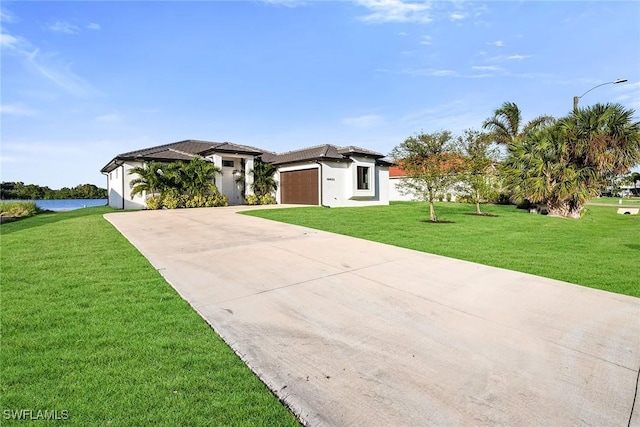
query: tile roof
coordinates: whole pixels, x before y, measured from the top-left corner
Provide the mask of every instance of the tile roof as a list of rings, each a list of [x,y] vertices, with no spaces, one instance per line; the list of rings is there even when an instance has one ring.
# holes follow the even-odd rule
[[[137,160],[174,161],[179,160],[188,161],[196,155],[205,156],[214,152],[247,154],[257,156],[261,156],[264,162],[276,165],[317,160],[349,161],[351,155],[362,155],[375,158],[380,164],[387,164],[381,153],[354,146],[338,147],[331,144],[324,144],[281,153],[275,153],[255,147],[227,142],[214,142],[198,140],[184,140],[176,142],[124,153],[118,155],[101,170],[101,172],[109,172],[119,166],[119,162],[129,160]]]
[[[263,160],[276,165],[296,162],[316,160],[325,160],[346,161],[351,155],[358,154],[380,158],[385,157],[380,153],[353,146],[343,147],[339,147],[329,144],[325,144],[268,156],[266,158],[263,154]]]
[[[109,172],[118,166],[118,160],[141,160],[172,161],[181,160],[188,161],[196,155],[204,156],[213,152],[241,153],[246,154],[260,155],[264,150],[254,147],[226,142],[214,142],[198,140],[184,140],[176,142],[152,147],[119,154],[100,171],[103,172]]]

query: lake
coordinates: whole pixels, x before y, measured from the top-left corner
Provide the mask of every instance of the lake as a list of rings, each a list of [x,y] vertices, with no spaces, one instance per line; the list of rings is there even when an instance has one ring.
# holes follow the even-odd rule
[[[38,199],[34,201],[39,208],[44,210],[59,211],[73,210],[88,207],[105,206],[109,200],[105,199],[64,199],[44,200]]]

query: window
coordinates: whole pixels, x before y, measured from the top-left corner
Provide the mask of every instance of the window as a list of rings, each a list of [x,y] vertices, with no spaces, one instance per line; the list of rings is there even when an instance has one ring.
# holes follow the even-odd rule
[[[115,172],[115,179],[118,179],[118,170],[116,167]]]
[[[225,167],[229,167],[233,168],[234,166],[234,161],[232,160],[222,160],[222,166]]]
[[[370,169],[369,167],[357,166],[357,190],[370,190],[370,185],[369,183],[370,179],[369,174]]]

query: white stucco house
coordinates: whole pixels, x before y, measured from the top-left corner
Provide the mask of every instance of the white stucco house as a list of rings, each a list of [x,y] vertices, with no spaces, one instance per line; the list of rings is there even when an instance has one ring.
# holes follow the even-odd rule
[[[119,154],[100,170],[107,178],[109,206],[120,209],[141,209],[145,207],[145,193],[131,197],[131,181],[137,176],[130,174],[131,169],[150,161],[163,162],[188,161],[195,156],[200,156],[212,162],[222,170],[222,174],[215,179],[219,192],[227,196],[231,205],[244,204],[242,193],[251,194],[253,161],[258,157],[277,167],[275,178],[278,183],[276,199],[279,204],[300,204],[332,207],[378,205],[389,205],[389,162],[383,159],[384,154],[354,146],[340,147],[329,144],[311,147],[279,154],[254,147],[226,142],[221,143],[197,140],[186,140]],[[238,178],[244,176],[244,184]]]

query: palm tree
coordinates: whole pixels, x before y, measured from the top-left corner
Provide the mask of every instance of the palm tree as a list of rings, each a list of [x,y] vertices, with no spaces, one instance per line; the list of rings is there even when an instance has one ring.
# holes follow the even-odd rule
[[[597,196],[607,176],[627,173],[631,167],[640,162],[640,122],[632,122],[634,110],[628,110],[618,104],[597,105],[579,110],[560,120],[551,127],[542,128],[528,134],[521,140],[509,145],[509,155],[503,165],[505,184],[512,193],[516,201],[526,199],[535,203],[546,203],[550,215],[579,218],[584,204],[591,198]]]
[[[494,111],[493,117],[486,119],[481,127],[489,131],[495,142],[507,145],[516,143],[524,138],[530,133],[553,122],[553,117],[544,115],[536,118],[530,121],[523,126],[520,109],[514,102],[505,102],[502,106]]]
[[[277,183],[274,177],[274,175],[277,169],[273,164],[263,162],[261,158],[259,157],[254,160],[254,168],[250,171],[253,175],[253,182],[250,187],[253,192],[259,197],[266,195],[271,194],[277,190]]]
[[[137,177],[131,181],[131,198],[138,194],[145,192],[152,195],[166,191],[167,183],[166,179],[163,175],[163,168],[166,166],[162,163],[156,162],[148,162],[140,166],[132,168],[129,172],[130,175],[137,175]]]
[[[182,165],[182,183],[184,191],[191,196],[203,196],[209,192],[217,192],[217,188],[215,184],[215,177],[223,171],[211,162],[201,157],[197,156],[191,159],[191,161]]]

